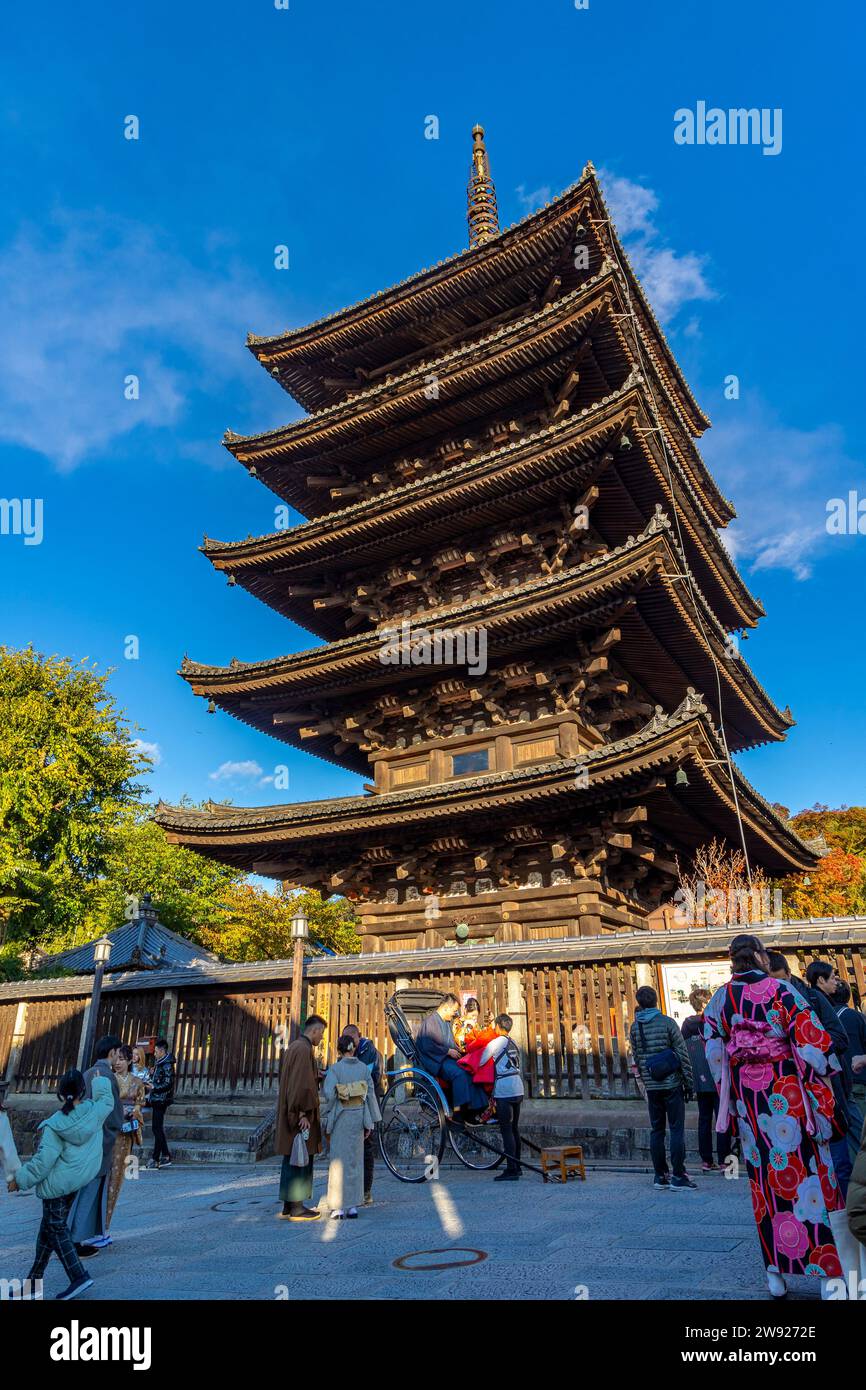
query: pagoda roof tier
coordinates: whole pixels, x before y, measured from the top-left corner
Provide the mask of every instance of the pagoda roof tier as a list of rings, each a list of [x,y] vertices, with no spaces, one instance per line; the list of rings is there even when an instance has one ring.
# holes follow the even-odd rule
[[[729,766],[701,699],[691,691],[672,715],[656,715],[644,729],[626,739],[544,765],[383,794],[253,808],[218,807],[214,812],[172,807],[159,803],[154,818],[173,841],[244,870],[284,876],[274,862],[284,858],[287,865],[310,854],[342,857],[349,847],[379,845],[391,835],[398,846],[441,827],[470,822],[479,831],[533,810],[556,818],[557,824],[616,799],[620,803],[638,797],[649,809],[649,825],[683,855],[719,834],[738,844],[740,837],[733,781],[750,860],[774,875],[812,868],[818,859],[739,772]],[[673,779],[680,768],[686,773],[687,783],[676,787]]]
[[[248,346],[264,367],[309,411],[343,400],[374,374],[478,332],[484,324],[543,301],[549,294],[569,291],[582,274],[574,266],[574,245],[587,244],[592,270],[608,248],[628,278],[646,348],[676,399],[693,435],[701,433],[709,423],[692,394],[615,233],[592,164],[587,164],[579,181],[536,211],[474,249],[463,251],[391,287],[313,323],[270,336],[248,335]]]
[[[307,482],[325,472],[348,483],[365,477],[386,459],[439,440],[444,445],[452,443],[452,435],[488,419],[491,425],[523,410],[537,413],[539,397],[558,391],[580,361],[579,379],[570,389],[572,407],[584,407],[621,386],[632,370],[647,368],[649,357],[636,355],[632,334],[621,327],[630,307],[623,273],[609,260],[597,275],[563,298],[438,357],[429,358],[347,400],[273,430],[246,437],[228,432],[223,441],[231,453],[278,495],[309,517],[330,506],[327,490]],[[735,514],[732,504],[723,497],[692,440],[687,423],[661,375],[653,369],[670,443],[716,526],[727,524]]]
[[[482,627],[486,633],[488,664],[515,659],[516,653],[547,646],[573,630],[615,621],[622,635],[613,655],[653,699],[667,709],[676,704],[689,684],[716,689],[711,651],[719,668],[728,741],[735,750],[782,738],[793,721],[778,710],[742,659],[730,659],[724,630],[697,589],[697,614],[683,577],[683,561],[666,516],[657,511],[642,535],[577,567],[454,606],[429,611],[414,619],[415,628],[453,630]],[[443,667],[382,664],[381,651],[393,624],[290,656],[252,663],[233,662],[229,667],[208,666],[185,659],[180,673],[195,691],[243,721],[347,767],[366,768],[358,753],[333,756],[334,738],[299,741],[299,733],[287,722],[275,721],[275,716],[332,700],[341,709],[352,692],[371,692],[443,678]]]
[[[214,566],[272,608],[320,636],[334,638],[345,634],[347,613],[344,608],[315,609],[313,596],[293,593],[291,585],[321,584],[323,571],[332,578],[366,565],[384,566],[417,551],[469,537],[481,527],[510,522],[597,480],[601,493],[592,511],[592,525],[612,545],[644,527],[659,502],[670,508],[670,486],[665,457],[657,440],[643,383],[635,373],[617,392],[538,432],[305,523],[261,537],[232,542],[205,539],[202,549]],[[765,610],[745,585],[676,456],[671,468],[687,558],[723,627],[754,627]],[[631,443],[625,450],[620,443],[627,432]]]

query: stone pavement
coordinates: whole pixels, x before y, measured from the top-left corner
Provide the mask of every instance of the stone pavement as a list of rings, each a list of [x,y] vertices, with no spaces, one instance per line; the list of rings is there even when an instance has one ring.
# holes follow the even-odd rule
[[[268,1300],[277,1299],[626,1299],[643,1300],[767,1298],[746,1182],[698,1176],[699,1191],[655,1192],[647,1171],[590,1170],[587,1183],[543,1184],[536,1174],[526,1174],[518,1184],[494,1184],[491,1176],[444,1164],[439,1181],[418,1185],[401,1184],[377,1165],[374,1206],[350,1222],[321,1221],[304,1226],[277,1220],[278,1161],[268,1160],[253,1169],[177,1167],[142,1174],[122,1191],[115,1217],[113,1246],[87,1262],[97,1283],[87,1298]],[[41,1206],[33,1196],[10,1196],[0,1192],[0,1278],[23,1277],[29,1267]],[[445,1252],[416,1257],[408,1265],[485,1258],[475,1263],[439,1270],[400,1269],[393,1261],[420,1250]],[[53,1259],[44,1283],[46,1299],[65,1283],[60,1265]],[[791,1280],[794,1296],[817,1297],[817,1280]],[[326,1167],[316,1165],[315,1197],[325,1192]]]

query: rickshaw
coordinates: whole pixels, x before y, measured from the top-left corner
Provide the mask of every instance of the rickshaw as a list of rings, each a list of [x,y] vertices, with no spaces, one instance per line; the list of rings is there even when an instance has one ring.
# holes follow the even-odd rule
[[[386,1071],[387,1089],[380,1105],[382,1119],[378,1129],[378,1141],[382,1158],[393,1175],[403,1182],[419,1183],[436,1177],[447,1144],[465,1167],[477,1170],[493,1170],[504,1160],[500,1130],[497,1125],[464,1123],[453,1116],[446,1089],[442,1082],[419,1067],[411,1018],[417,1022],[441,1003],[446,995],[441,991],[412,989],[398,991],[385,1003],[385,1016],[396,1051],[393,1070]]]

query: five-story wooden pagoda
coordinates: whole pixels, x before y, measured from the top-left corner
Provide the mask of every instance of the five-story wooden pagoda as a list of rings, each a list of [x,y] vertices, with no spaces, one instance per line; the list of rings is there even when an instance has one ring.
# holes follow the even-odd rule
[[[502,233],[482,132],[473,131],[468,250],[378,295],[302,329],[248,341],[253,354],[308,413],[298,422],[249,438],[227,433],[225,445],[246,470],[309,519],[292,529],[238,542],[205,541],[204,552],[215,568],[324,642],[292,656],[219,668],[185,660],[181,672],[195,693],[256,728],[370,778],[366,795],[298,804],[194,811],[160,806],[157,816],[172,840],[247,870],[350,897],[358,907],[366,951],[583,935],[638,927],[677,883],[677,863],[714,836],[746,846],[751,862],[776,875],[811,866],[814,856],[731,764],[727,754],[783,737],[790,724],[752,674],[729,635],[755,626],[762,612],[717,536],[734,516],[694,444],[709,423],[694,400],[616,237],[591,164],[574,187]]]

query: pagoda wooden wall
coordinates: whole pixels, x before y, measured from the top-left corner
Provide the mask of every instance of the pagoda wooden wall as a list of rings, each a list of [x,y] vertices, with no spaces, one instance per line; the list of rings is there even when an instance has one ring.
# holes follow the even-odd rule
[[[472,968],[472,948],[458,954],[447,971],[411,970],[405,956],[395,965],[383,954],[375,974],[346,974],[337,958],[332,978],[323,973],[305,982],[304,1010],[323,1014],[329,1025],[322,1053],[324,1063],[333,1060],[340,1027],[355,1021],[390,1064],[395,1051],[385,1023],[384,1005],[395,989],[416,987],[477,996],[483,1013],[511,1012],[524,1054],[528,1094],[536,1098],[617,1098],[637,1095],[626,1068],[628,1030],[634,1017],[637,983],[660,984],[662,964],[683,958],[681,950],[665,949],[665,931],[648,934],[647,952],[637,957]],[[154,981],[151,987],[103,994],[98,1033],[113,1031],[130,1043],[165,1029],[177,1057],[177,1096],[273,1095],[277,1088],[281,1051],[288,1031],[291,992],[283,981],[259,986],[199,987],[167,992]],[[25,1009],[9,994],[0,1004],[0,1072],[18,1093],[52,1092],[64,1070],[77,1063],[87,995],[63,996],[65,980],[57,980],[56,996],[22,997]],[[866,1007],[866,930],[861,944],[834,945],[821,939],[785,951],[801,973],[812,958],[829,959],[853,990],[855,1004]],[[707,951],[691,959],[711,958]]]

